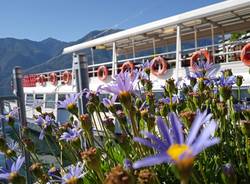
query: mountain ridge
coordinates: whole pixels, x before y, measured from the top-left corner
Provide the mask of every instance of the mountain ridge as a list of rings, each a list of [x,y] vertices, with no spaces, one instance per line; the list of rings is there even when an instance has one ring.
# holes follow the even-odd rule
[[[67,42],[59,40],[49,37],[43,40],[39,41],[35,41],[27,39],[20,39],[8,37],[6,38],[0,38],[0,95],[11,95],[10,83],[12,71],[15,66],[20,66],[23,70],[24,73],[30,73],[43,72],[71,67],[72,60],[71,58],[71,54],[59,56],[62,52],[63,48],[95,38],[106,35],[114,33],[120,31],[120,29],[113,29],[109,30],[95,30],[90,32],[81,38],[75,41],[71,42]],[[105,51],[97,53],[103,58],[107,57],[107,53]],[[90,52],[89,48],[84,50],[88,55]],[[101,33],[106,32],[103,34]]]

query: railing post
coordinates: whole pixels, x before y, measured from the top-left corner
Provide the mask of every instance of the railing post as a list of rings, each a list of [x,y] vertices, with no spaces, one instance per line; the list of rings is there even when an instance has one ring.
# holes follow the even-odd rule
[[[175,73],[176,77],[176,81],[178,81],[179,75],[179,70],[181,67],[182,56],[181,49],[181,30],[180,25],[177,25],[176,28],[176,75]]]
[[[22,130],[23,128],[27,128],[26,114],[25,109],[25,105],[23,88],[22,83],[22,72],[20,67],[15,67],[13,70],[13,75],[14,87],[16,90],[17,102],[19,110],[19,117],[21,128],[21,130],[19,130],[21,139],[24,137]],[[29,152],[26,151],[24,147],[23,149],[24,155],[25,156],[25,160],[26,174],[27,184],[31,184],[32,183],[31,178],[30,171],[29,173],[30,161],[30,157]]]
[[[74,52],[73,57],[73,65],[75,65],[75,74],[77,91],[78,93],[82,91],[86,88],[89,89],[89,83],[88,66],[87,58],[85,55],[81,54],[75,54]],[[81,95],[78,102],[79,106],[79,110],[80,114],[86,113],[86,107],[87,99],[83,96]]]

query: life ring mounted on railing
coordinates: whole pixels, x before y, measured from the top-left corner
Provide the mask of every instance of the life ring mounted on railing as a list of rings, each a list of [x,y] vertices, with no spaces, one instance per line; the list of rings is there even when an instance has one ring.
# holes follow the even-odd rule
[[[72,79],[72,75],[71,72],[65,71],[64,73],[63,71],[62,78],[65,84],[70,84]]]
[[[245,65],[250,67],[250,43],[249,43],[245,45],[241,51],[241,60]]]
[[[121,67],[121,72],[125,72],[126,70],[130,71],[131,76],[133,76],[134,70],[134,64],[130,61],[128,61],[124,63],[123,64]]]
[[[107,79],[108,73],[108,68],[105,66],[99,66],[97,70],[97,76],[99,80],[103,81]]]
[[[166,72],[167,68],[167,64],[165,62],[164,58],[163,58],[160,56],[156,57],[155,57],[152,61],[150,69],[151,69],[151,73],[156,76],[160,76],[164,74]]]
[[[202,49],[193,53],[191,58],[190,61],[190,66],[191,66],[193,70],[195,70],[194,65],[202,55],[206,58],[207,62],[211,63],[212,61],[212,57],[209,52],[210,51],[204,50],[206,49]]]
[[[42,74],[38,76],[36,82],[37,82],[41,85],[44,86],[46,83],[46,79],[45,75]]]
[[[49,76],[49,81],[54,85],[58,84],[57,83],[57,77],[56,73],[50,73]]]

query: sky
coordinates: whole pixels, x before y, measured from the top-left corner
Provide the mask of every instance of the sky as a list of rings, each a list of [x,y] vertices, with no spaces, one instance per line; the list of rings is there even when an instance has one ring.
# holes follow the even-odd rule
[[[91,31],[96,30],[100,30],[114,28],[125,29],[146,23],[180,13],[222,1],[223,0],[0,0],[0,38],[12,37],[20,39],[28,39],[38,41],[44,40],[49,37],[64,41],[74,41],[79,39]]]

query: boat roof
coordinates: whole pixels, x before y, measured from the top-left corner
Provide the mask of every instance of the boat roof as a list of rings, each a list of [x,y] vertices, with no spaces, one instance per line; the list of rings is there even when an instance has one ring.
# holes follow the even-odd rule
[[[125,50],[124,54],[132,51],[134,45],[138,51],[148,48],[152,48],[152,39],[157,46],[162,46],[167,43],[174,43],[176,38],[176,25],[181,25],[181,32],[182,40],[194,40],[194,31],[198,32],[197,38],[211,36],[211,25],[213,26],[214,34],[229,33],[231,32],[248,30],[250,27],[250,0],[228,0],[193,10],[156,21],[135,27],[129,29],[105,36],[68,47],[64,48],[62,54],[66,54],[79,51],[87,48],[100,47],[107,49],[111,49],[114,41],[116,44],[116,48]]]

